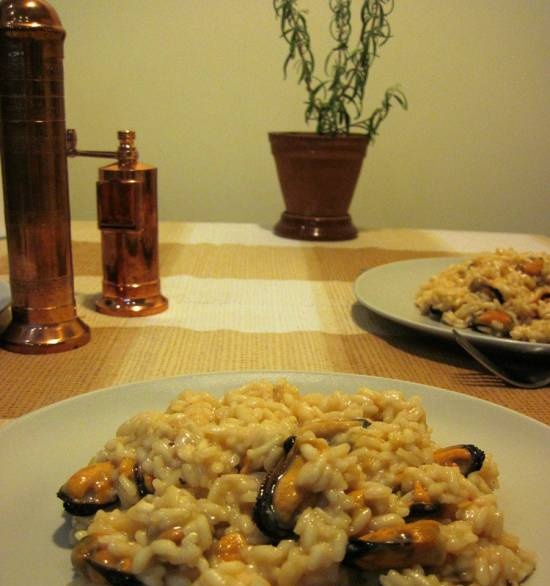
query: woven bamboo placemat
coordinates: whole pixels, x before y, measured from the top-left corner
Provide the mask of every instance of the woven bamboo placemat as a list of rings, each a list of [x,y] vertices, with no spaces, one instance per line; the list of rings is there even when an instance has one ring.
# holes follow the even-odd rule
[[[162,288],[172,299],[169,311],[151,318],[126,319],[103,316],[95,312],[92,305],[101,288],[101,251],[95,237],[73,240],[75,287],[79,314],[92,328],[92,341],[82,348],[59,354],[32,356],[0,351],[1,388],[0,399],[0,418],[14,418],[51,403],[92,390],[132,382],[190,373],[227,371],[282,370],[346,372],[386,377],[437,386],[491,401],[550,424],[550,389],[530,390],[511,389],[477,367],[472,361],[452,343],[423,335],[374,316],[354,299],[352,284],[362,270],[385,263],[414,258],[455,255],[456,251],[430,245],[429,235],[423,234],[423,247],[399,248],[368,245],[300,246],[295,243],[260,244],[236,242],[195,242],[184,232],[160,245]],[[0,275],[8,275],[7,256],[0,243]]]

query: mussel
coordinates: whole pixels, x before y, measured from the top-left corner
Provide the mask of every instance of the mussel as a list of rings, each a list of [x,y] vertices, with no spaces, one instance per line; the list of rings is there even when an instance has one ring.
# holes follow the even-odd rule
[[[428,492],[419,481],[415,481],[413,492],[413,501],[409,506],[409,513],[403,520],[408,523],[413,521],[417,521],[421,519],[429,519],[440,520],[453,518],[456,512],[456,506],[452,504],[437,502],[432,501]]]
[[[541,288],[537,293],[535,299],[537,301],[550,302],[550,286],[548,286]]]
[[[392,527],[384,528],[370,532],[360,537],[349,540],[344,559],[345,564],[352,565],[364,571],[406,568],[418,564],[425,566],[438,566],[444,562],[446,555],[440,532],[440,524],[432,520],[423,520]]]
[[[405,519],[406,522],[422,519],[439,517],[442,513],[443,507],[441,503],[436,503],[432,502],[428,493],[419,481],[415,481],[414,485],[413,496],[414,501],[409,507],[409,513]]]
[[[491,301],[496,300],[500,303],[504,303],[504,297],[499,289],[491,285],[482,279],[478,278],[474,278],[471,282],[469,286],[470,291],[479,295],[487,300]]]
[[[501,309],[488,309],[476,314],[472,320],[472,328],[480,332],[498,337],[506,337],[514,326],[514,320],[511,314]]]
[[[240,532],[232,532],[222,536],[218,542],[216,548],[216,556],[221,560],[227,562],[241,560],[241,551],[247,544],[245,537]]]
[[[371,423],[364,419],[340,419],[338,420],[318,420],[310,422],[300,429],[297,435],[288,437],[283,446],[283,455],[276,465],[266,476],[260,488],[253,512],[253,519],[260,530],[275,542],[285,539],[295,539],[294,527],[296,518],[299,512],[314,501],[315,495],[308,493],[299,487],[296,481],[299,473],[305,461],[300,452],[300,443],[308,441],[317,446],[321,438],[328,441],[340,433],[346,432],[353,427],[368,427]],[[315,432],[316,439],[306,440],[301,439],[307,431]]]
[[[116,476],[124,475],[134,480],[139,496],[142,497],[153,492],[152,477],[143,473],[140,465],[130,458],[124,458],[116,468],[111,461],[94,463],[83,468],[74,473],[59,490],[57,495],[63,502],[64,509],[69,513],[76,516],[89,516],[101,509],[117,506],[119,502],[115,480]]]
[[[133,471],[133,476],[139,496],[142,498],[146,495],[154,493],[153,481],[153,477],[148,474],[144,474],[142,468],[139,464],[134,464],[132,471]]]
[[[441,321],[443,315],[443,311],[433,306],[429,306],[427,310],[427,316],[436,321]]]
[[[519,269],[524,273],[530,276],[537,277],[541,276],[544,268],[544,261],[542,257],[534,257],[526,260],[519,265]]]
[[[299,435],[301,436],[308,432],[313,432],[317,438],[322,438],[328,440],[332,440],[337,434],[346,432],[353,428],[360,427],[364,429],[368,428],[371,424],[371,421],[361,418],[352,418],[348,419],[327,419],[329,420],[319,419],[313,420],[302,426],[299,430]]]
[[[438,449],[434,451],[434,462],[444,466],[457,466],[462,474],[466,476],[473,472],[481,469],[485,459],[485,455],[483,451],[477,447],[471,444],[461,444]],[[409,513],[405,518],[406,522],[422,519],[438,519],[449,518],[453,516],[456,508],[452,505],[436,502],[432,502],[428,492],[419,481],[415,481],[412,496],[413,501],[409,507]]]
[[[415,502],[410,505],[409,510],[409,514],[403,519],[407,522],[423,519],[435,519],[443,516],[443,506],[441,503],[425,502]]]
[[[102,584],[106,583],[114,586],[144,586],[142,582],[131,572],[132,560],[128,558],[118,558],[109,552],[108,548],[100,542],[96,535],[88,535],[77,544],[73,550],[71,558],[73,565],[82,575],[93,583],[97,583]]]
[[[462,475],[467,476],[473,472],[478,471],[482,468],[485,458],[485,453],[479,448],[471,444],[459,444],[435,450],[433,455],[435,463],[446,466],[458,466]]]

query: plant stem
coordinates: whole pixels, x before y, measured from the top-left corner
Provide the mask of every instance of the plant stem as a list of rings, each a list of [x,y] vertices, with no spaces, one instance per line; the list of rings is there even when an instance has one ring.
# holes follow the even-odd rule
[[[298,72],[298,82],[305,85],[308,96],[305,114],[306,122],[317,121],[316,131],[321,134],[348,134],[351,128],[360,128],[372,137],[376,134],[381,123],[386,117],[394,101],[406,109],[407,105],[406,97],[399,88],[388,88],[381,106],[374,111],[369,118],[361,120],[365,91],[371,67],[379,52],[379,48],[389,40],[391,33],[388,17],[394,8],[394,0],[363,0],[361,11],[361,26],[357,47],[352,50],[349,45],[352,29],[352,0],[328,0],[331,17],[329,31],[335,43],[324,62],[325,80],[315,77],[315,64],[305,12],[298,8],[298,0],[272,0],[276,16],[280,19],[282,36],[288,45],[288,53],[284,63],[285,77],[290,63],[294,63]]]

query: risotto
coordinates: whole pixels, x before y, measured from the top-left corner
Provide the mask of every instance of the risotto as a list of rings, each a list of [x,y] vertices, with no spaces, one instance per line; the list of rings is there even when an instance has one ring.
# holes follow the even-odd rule
[[[285,380],[275,382],[257,381],[217,398],[203,392],[185,391],[162,412],[141,412],[124,423],[87,466],[68,479],[57,494],[73,517],[75,544],[71,557],[77,573],[74,584],[102,583],[131,586],[341,586],[361,584],[388,586],[517,586],[535,570],[535,556],[519,547],[518,539],[505,531],[495,495],[499,474],[490,454],[473,445],[435,446],[419,397],[406,398],[398,391],[377,392],[363,387],[351,394],[340,392],[302,394]]]
[[[453,264],[438,275],[434,276],[419,289],[415,303],[422,313],[456,328],[471,328],[491,335],[529,342],[550,343],[550,253],[520,253],[510,249],[480,254],[460,264]]]

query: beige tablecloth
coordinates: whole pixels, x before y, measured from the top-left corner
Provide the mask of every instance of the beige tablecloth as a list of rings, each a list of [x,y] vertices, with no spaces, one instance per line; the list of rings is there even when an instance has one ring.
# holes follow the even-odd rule
[[[269,228],[251,224],[163,223],[160,227],[160,256],[163,293],[170,299],[170,310],[156,316],[129,319],[104,316],[94,311],[94,300],[101,290],[100,234],[93,222],[72,223],[75,288],[79,315],[92,329],[92,341],[81,349],[50,355],[22,355],[0,350],[0,419],[8,420],[49,404],[98,388],[188,373],[254,370],[287,370],[349,372],[401,379],[454,390],[500,404],[550,424],[550,389],[522,390],[508,387],[478,367],[455,344],[379,318],[357,302],[353,290],[354,280],[367,268],[404,259],[452,255],[489,250],[499,247],[550,251],[550,238],[532,235],[402,229],[363,231],[356,240],[338,243],[309,243],[277,238]],[[9,270],[5,240],[0,240],[0,301],[6,297]]]

